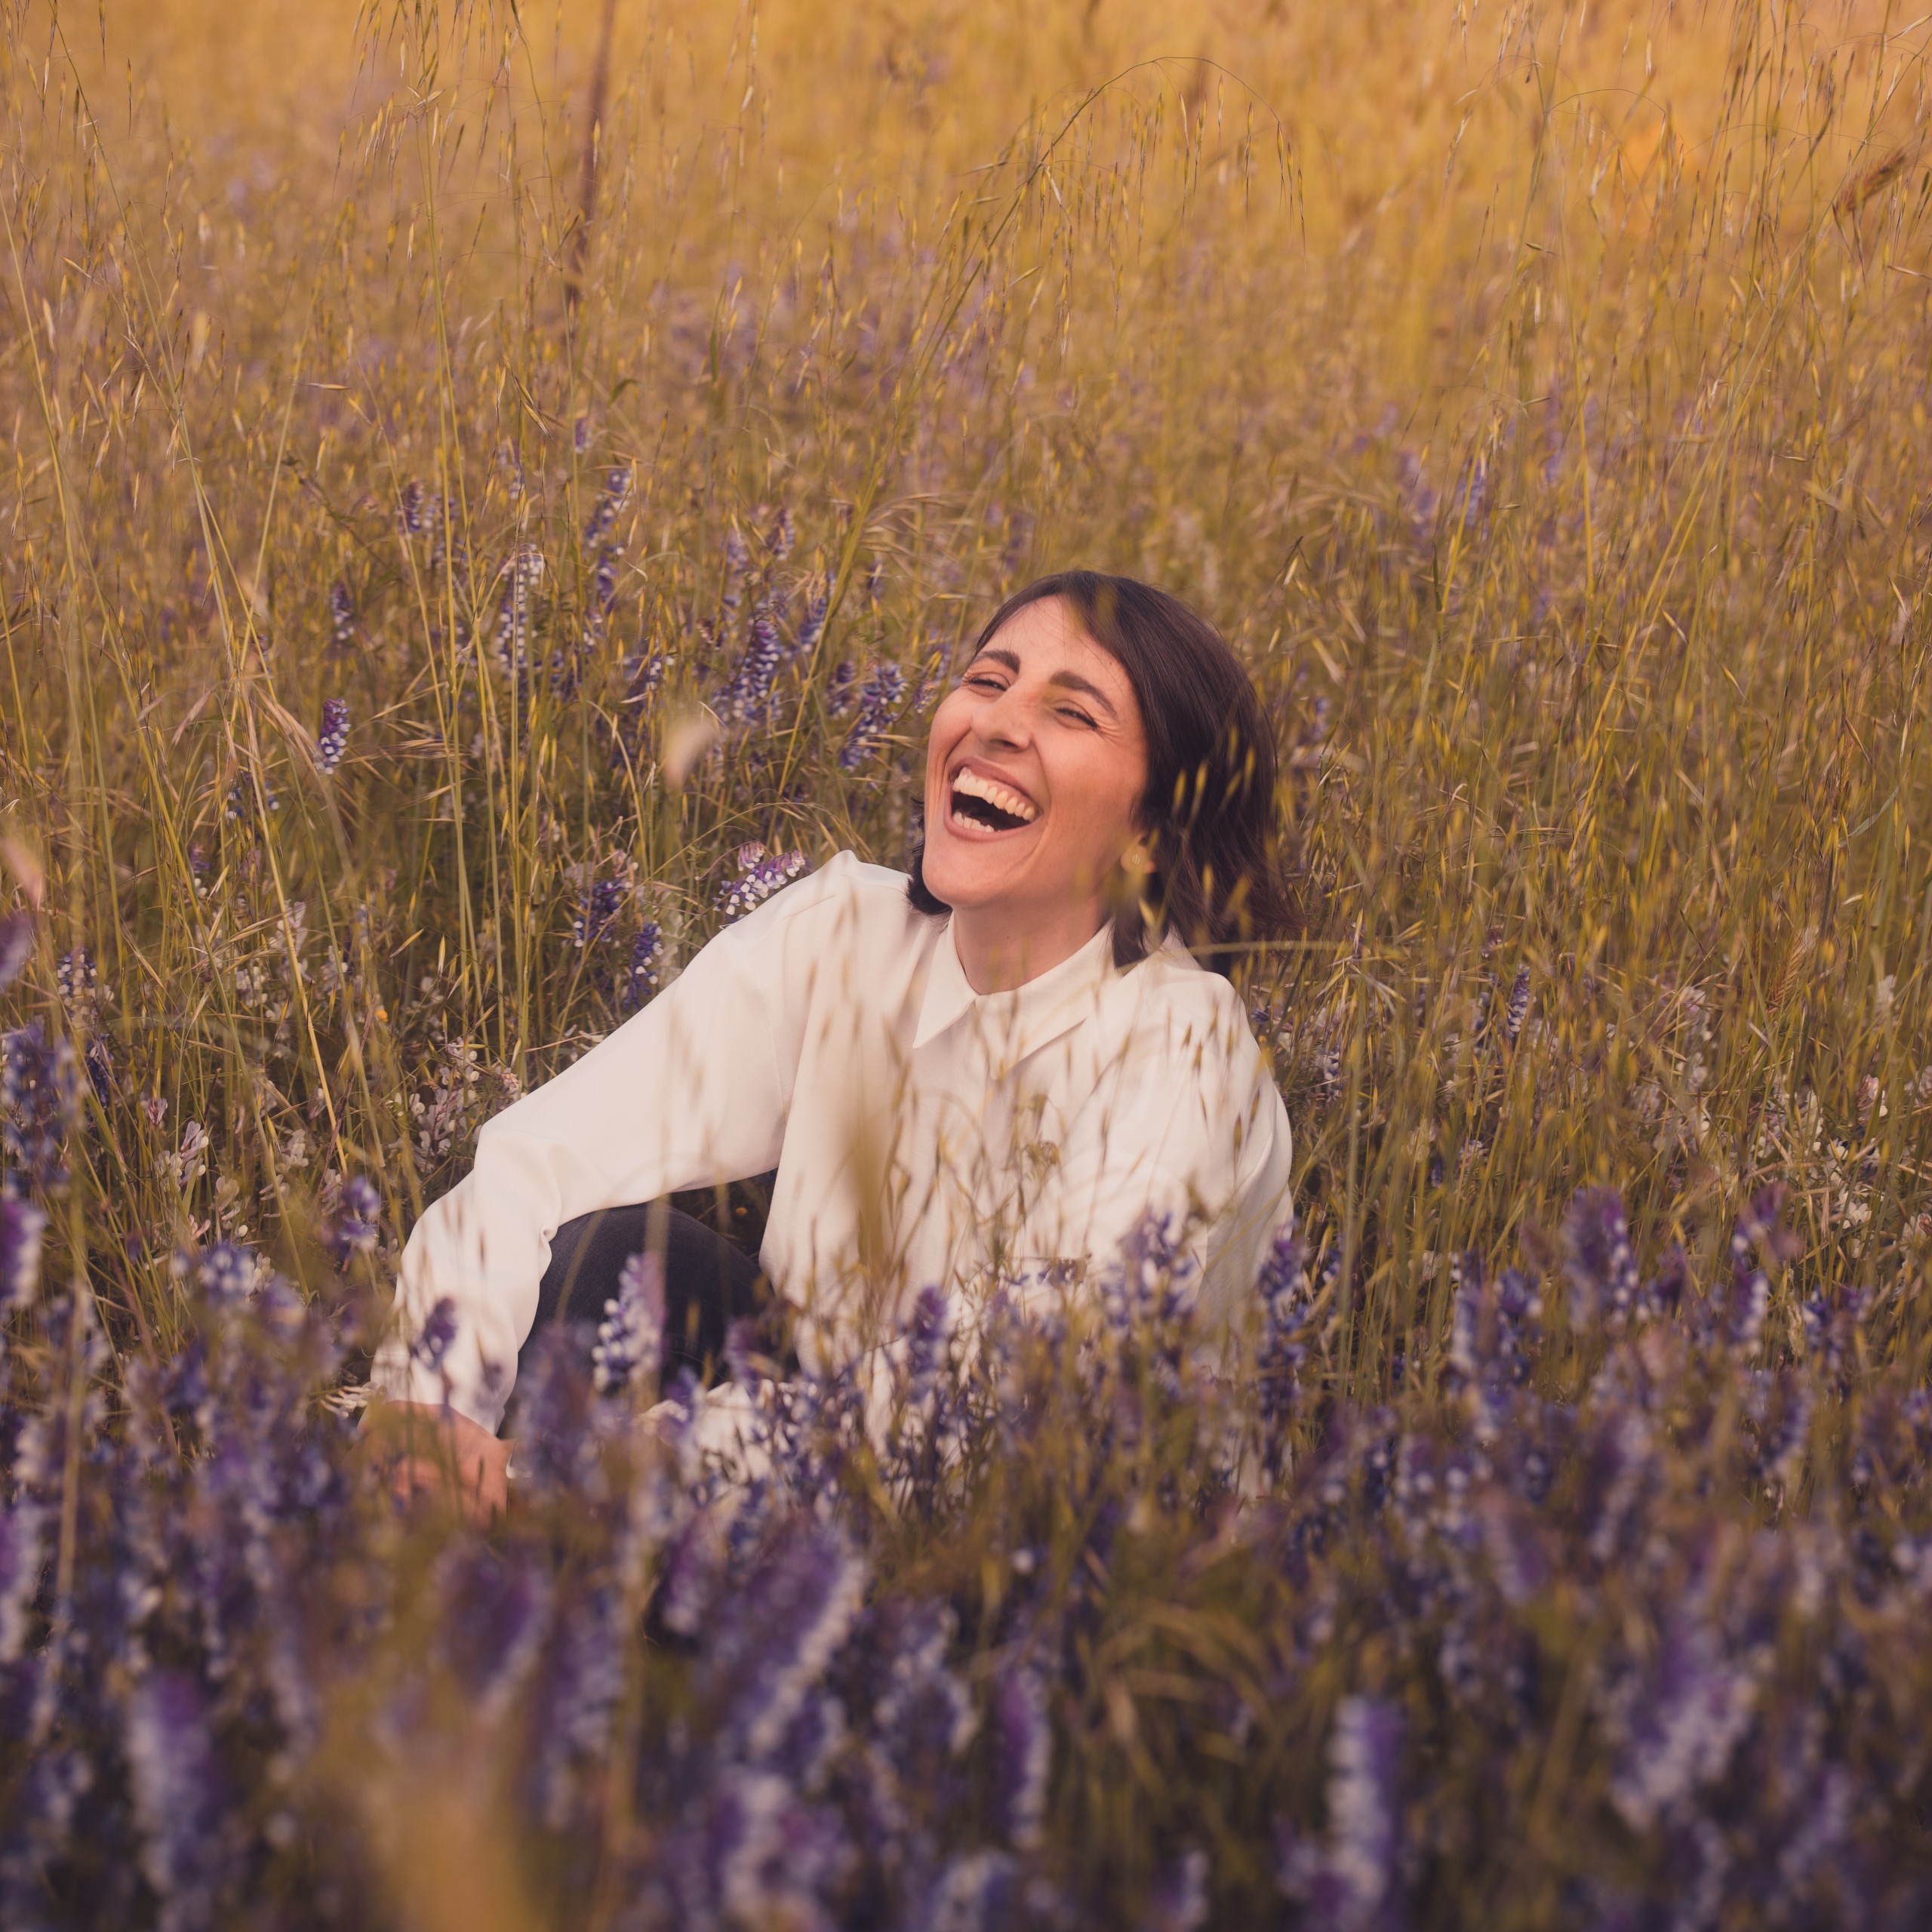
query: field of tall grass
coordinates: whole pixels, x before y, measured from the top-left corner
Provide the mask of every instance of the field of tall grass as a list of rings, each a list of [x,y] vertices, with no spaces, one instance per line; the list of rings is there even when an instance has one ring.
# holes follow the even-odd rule
[[[1163,7],[1137,0],[696,6],[681,0],[267,0],[251,9],[5,0],[0,364],[5,1198],[0,1200],[0,1919],[10,1924],[1701,1926],[1921,1923],[1932,1903],[1932,1392],[1928,697],[1932,200],[1925,24],[1884,0]],[[1257,1353],[1237,1386],[1198,1380],[1174,1254],[1152,1228],[1089,1318],[959,1349],[942,1300],[922,1302],[890,1442],[869,1439],[845,1386],[761,1384],[768,1478],[721,1485],[672,1415],[640,1438],[652,1369],[598,1391],[557,1362],[525,1392],[521,1500],[494,1529],[392,1504],[355,1409],[403,1238],[466,1164],[481,1122],[636,1011],[726,919],[840,849],[898,865],[916,841],[924,721],[959,647],[1008,589],[1074,564],[1144,577],[1195,604],[1237,644],[1278,720],[1305,929],[1243,970],[1295,1130],[1297,1221],[1257,1292]]]

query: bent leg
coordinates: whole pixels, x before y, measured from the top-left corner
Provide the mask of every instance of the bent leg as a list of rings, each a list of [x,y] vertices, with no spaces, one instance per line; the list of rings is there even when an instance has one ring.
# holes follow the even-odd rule
[[[665,1275],[664,1377],[668,1380],[685,1365],[708,1383],[722,1379],[725,1337],[732,1321],[761,1313],[770,1297],[761,1291],[758,1266],[742,1250],[688,1215],[674,1210],[668,1212]],[[650,1208],[641,1204],[604,1210],[563,1224],[552,1240],[551,1261],[540,1284],[537,1317],[522,1352],[525,1357],[538,1335],[553,1322],[571,1324],[591,1337],[608,1300],[617,1298],[623,1266],[648,1245]]]

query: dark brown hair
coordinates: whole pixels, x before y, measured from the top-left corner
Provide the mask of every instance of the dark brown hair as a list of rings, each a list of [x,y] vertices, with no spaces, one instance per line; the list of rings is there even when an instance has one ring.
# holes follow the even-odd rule
[[[1278,939],[1297,923],[1281,865],[1274,737],[1250,677],[1213,625],[1169,594],[1130,578],[1073,570],[1041,578],[1006,599],[983,628],[972,648],[974,657],[1022,608],[1048,598],[1063,599],[1081,632],[1121,666],[1135,693],[1147,746],[1147,782],[1136,818],[1154,863],[1139,897],[1118,908],[1113,925],[1113,958],[1122,968],[1139,961],[1166,931],[1175,931],[1211,970],[1228,974],[1245,943]],[[921,912],[942,915],[951,909],[924,885],[920,851],[912,858],[909,898]]]

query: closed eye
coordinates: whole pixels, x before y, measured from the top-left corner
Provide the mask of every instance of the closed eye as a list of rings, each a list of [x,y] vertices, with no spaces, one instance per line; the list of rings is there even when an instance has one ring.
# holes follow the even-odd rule
[[[1003,691],[1006,688],[1003,681],[996,677],[984,674],[969,675],[961,680],[964,685],[976,688],[995,692]]]
[[[1075,706],[1062,706],[1059,714],[1063,718],[1090,728],[1097,728],[1096,721],[1086,712]]]

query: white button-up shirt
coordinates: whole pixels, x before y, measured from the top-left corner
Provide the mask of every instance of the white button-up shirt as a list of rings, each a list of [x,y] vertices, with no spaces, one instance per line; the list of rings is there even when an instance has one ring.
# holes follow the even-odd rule
[[[798,1349],[807,1367],[826,1367],[891,1334],[916,1292],[930,1283],[966,1291],[1094,1273],[1146,1212],[1168,1213],[1201,1266],[1202,1313],[1222,1323],[1241,1307],[1269,1236],[1289,1213],[1291,1135],[1286,1114],[1232,987],[1171,942],[1124,971],[1113,964],[1110,926],[1060,964],[1012,992],[975,995],[958,959],[950,921],[912,908],[904,875],[842,854],[716,936],[649,1005],[571,1066],[483,1127],[472,1173],[421,1217],[401,1257],[395,1331],[377,1354],[376,1385],[403,1399],[443,1401],[490,1429],[500,1423],[558,1226],[592,1211],[777,1170],[760,1260],[775,1287],[801,1309]],[[445,1296],[459,1318],[456,1339],[434,1376],[411,1359],[407,1343]]]

